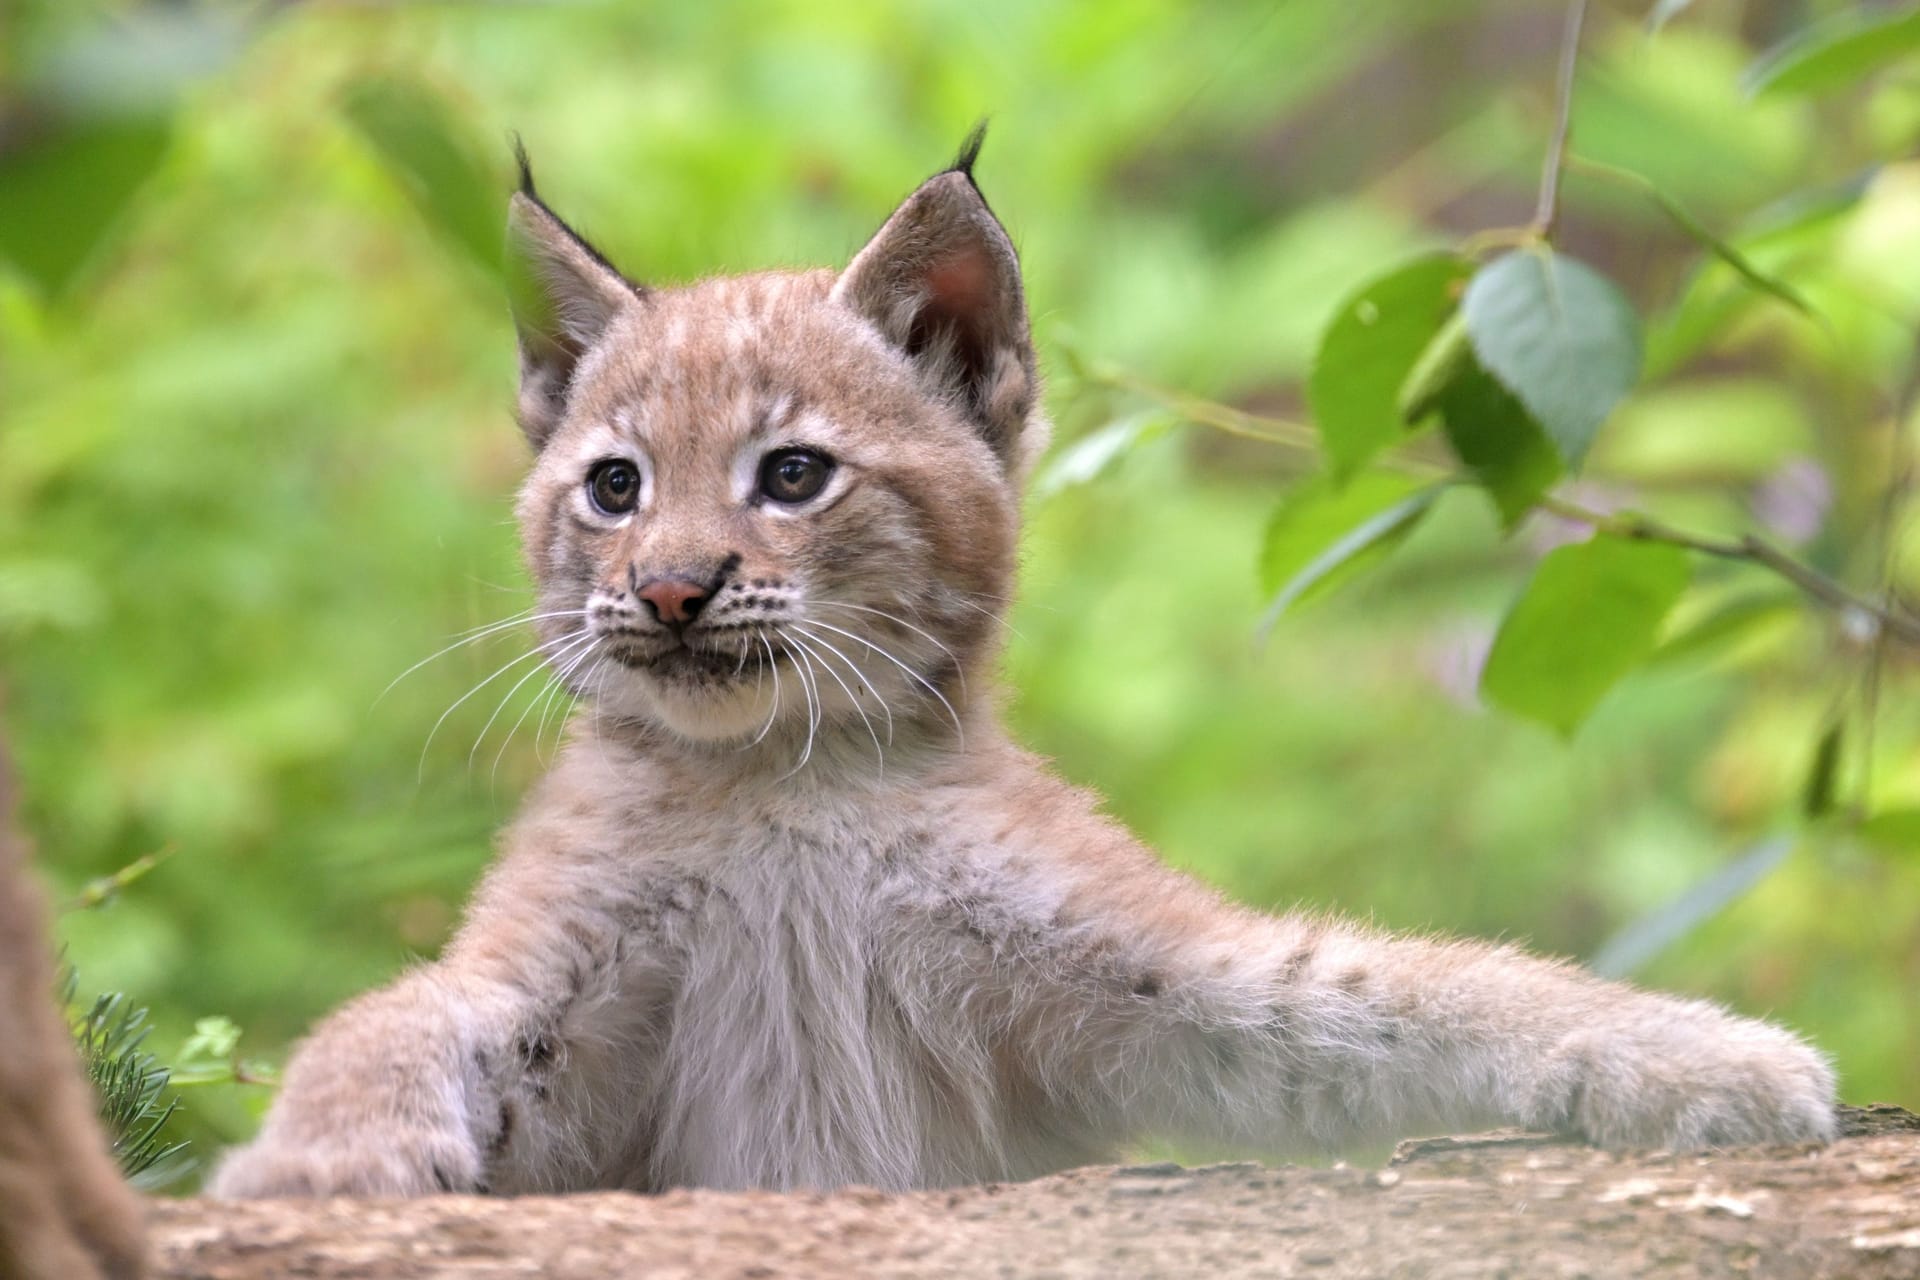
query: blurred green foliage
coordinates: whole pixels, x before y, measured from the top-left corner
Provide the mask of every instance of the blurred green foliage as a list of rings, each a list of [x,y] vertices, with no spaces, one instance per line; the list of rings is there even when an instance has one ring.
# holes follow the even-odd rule
[[[1536,515],[1509,538],[1480,492],[1420,492],[1422,519],[1381,525],[1392,555],[1252,642],[1281,578],[1267,534],[1275,509],[1326,489],[1311,438],[1251,439],[1308,417],[1306,384],[1320,335],[1346,298],[1402,260],[1528,219],[1550,124],[1558,3],[974,0],[917,4],[160,4],[27,0],[0,14],[0,653],[12,739],[45,872],[68,897],[163,847],[173,856],[59,929],[88,982],[150,1004],[160,1060],[278,1056],[319,1012],[436,948],[553,735],[538,684],[503,680],[435,719],[530,641],[515,629],[394,678],[462,633],[525,607],[510,510],[525,449],[509,415],[515,360],[496,265],[512,130],[525,137],[549,200],[639,279],[842,260],[984,112],[995,121],[979,177],[1021,247],[1062,443],[1030,514],[1023,593],[1007,658],[1019,731],[1176,862],[1258,905],[1333,907],[1397,926],[1505,936],[1585,957],[1787,830],[1796,842],[1636,975],[1788,1020],[1837,1056],[1849,1097],[1920,1103],[1920,734],[1910,653],[1802,600],[1752,565],[1697,568],[1648,665],[1608,693],[1572,740],[1480,708],[1475,683],[1494,628],[1539,556],[1582,531]],[[1870,594],[1920,588],[1900,492],[1911,472],[1909,371],[1920,292],[1920,70],[1910,57],[1831,76],[1813,42],[1787,48],[1750,97],[1741,73],[1818,18],[1849,40],[1851,5],[1698,0],[1649,34],[1645,6],[1594,6],[1556,244],[1614,281],[1645,321],[1644,374],[1562,494],[1731,537],[1757,527],[1822,572]],[[215,1144],[247,1133],[263,1091],[224,1084],[191,1095],[189,1133]],[[1809,771],[1824,754],[1835,807],[1864,826],[1800,817]],[[1820,319],[1752,286],[1752,272],[1785,281]],[[1400,447],[1439,463],[1442,436]],[[1658,199],[1596,167],[1642,174]]]

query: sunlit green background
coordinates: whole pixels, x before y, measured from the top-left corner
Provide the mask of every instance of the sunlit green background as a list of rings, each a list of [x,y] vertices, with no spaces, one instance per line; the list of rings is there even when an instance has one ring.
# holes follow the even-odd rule
[[[937,3],[140,5],[33,0],[0,17],[0,237],[16,261],[0,271],[0,666],[29,827],[59,896],[159,849],[169,857],[102,908],[65,913],[58,927],[87,989],[122,989],[154,1008],[163,1060],[207,1013],[244,1026],[243,1053],[274,1062],[319,1012],[435,950],[555,734],[529,681],[494,714],[511,676],[440,714],[528,643],[523,633],[459,650],[382,689],[460,632],[527,606],[509,509],[526,450],[511,420],[513,341],[492,258],[516,130],[551,202],[640,280],[846,259],[913,183],[943,164],[977,116],[994,119],[978,177],[1021,249],[1063,441],[1155,406],[1128,377],[1296,421],[1316,332],[1346,291],[1411,251],[1526,220],[1549,123],[1559,4],[1324,0],[941,0]],[[1668,663],[1620,688],[1571,744],[1476,706],[1475,664],[1526,567],[1561,531],[1534,526],[1503,543],[1480,495],[1458,492],[1382,572],[1254,640],[1262,525],[1313,455],[1170,424],[1096,476],[1034,501],[1007,665],[1017,729],[1174,861],[1258,906],[1334,908],[1393,926],[1502,936],[1578,957],[1792,820],[1814,741],[1857,677],[1856,657],[1819,617],[1793,619],[1709,660]],[[1860,179],[1820,240],[1776,247],[1834,312],[1825,334],[1757,303],[1736,340],[1698,352],[1654,324],[1650,380],[1610,429],[1582,491],[1642,494],[1710,528],[1812,519],[1781,537],[1836,574],[1859,569],[1887,473],[1888,387],[1920,315],[1920,168],[1868,166],[1913,152],[1920,102],[1914,69],[1841,97],[1747,100],[1738,77],[1760,48],[1836,5],[1700,3],[1649,37],[1644,5],[1596,6],[1574,124],[1578,151],[1647,173],[1711,227],[1736,228],[1784,196]],[[1811,837],[1750,894],[1659,955],[1638,977],[1789,1021],[1836,1055],[1848,1097],[1920,1104],[1920,860]],[[1655,312],[1682,298],[1731,308],[1725,276],[1692,276],[1699,251],[1642,199],[1575,175],[1566,191],[1565,240]],[[1878,796],[1920,798],[1907,670],[1894,658],[1867,762]],[[207,1143],[245,1134],[263,1091],[227,1088],[189,1097],[190,1132]]]

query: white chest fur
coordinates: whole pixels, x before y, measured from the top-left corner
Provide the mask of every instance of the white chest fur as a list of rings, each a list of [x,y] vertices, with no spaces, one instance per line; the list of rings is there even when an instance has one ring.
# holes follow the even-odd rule
[[[749,857],[733,855],[703,867],[699,893],[676,940],[678,966],[655,1083],[650,1182],[655,1186],[820,1187],[861,1184],[897,1189],[1019,1176],[1061,1164],[1065,1153],[1035,1133],[1004,1094],[1005,1063],[996,1062],[993,1026],[972,986],[992,971],[991,948],[956,915],[949,896],[969,876],[966,857],[938,854],[910,833],[893,833],[884,844],[785,829]]]

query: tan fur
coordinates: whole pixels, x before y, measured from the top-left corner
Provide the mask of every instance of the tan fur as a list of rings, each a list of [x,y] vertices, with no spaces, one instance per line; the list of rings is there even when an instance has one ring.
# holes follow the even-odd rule
[[[12,807],[5,761],[0,757],[0,1280],[80,1280],[132,1278],[142,1273],[143,1231],[140,1202],[120,1179],[95,1117],[91,1092],[78,1071],[71,1039],[54,1009],[52,955],[41,923],[41,902],[27,880],[22,851],[10,828]]]
[[[1501,947],[1379,936],[1336,921],[1252,914],[1173,871],[1003,735],[989,687],[1015,560],[1018,482],[1045,433],[1014,251],[962,166],[920,187],[845,271],[757,275],[658,291],[624,282],[525,189],[513,204],[524,428],[539,452],[518,507],[551,661],[585,701],[560,760],[530,798],[445,956],[334,1015],[297,1054],[265,1130],[215,1180],[221,1195],[868,1184],[902,1188],[1034,1175],[1158,1136],[1271,1152],[1494,1121],[1557,1128],[1615,1146],[1821,1140],[1832,1135],[1833,1074],[1790,1034],[1698,1002],[1642,993]],[[818,497],[789,508],[756,496],[756,469],[770,452],[798,445],[836,464]],[[606,458],[625,459],[640,475],[637,511],[608,517],[588,500],[588,477]],[[678,634],[643,593],[657,580],[697,585],[706,603]]]

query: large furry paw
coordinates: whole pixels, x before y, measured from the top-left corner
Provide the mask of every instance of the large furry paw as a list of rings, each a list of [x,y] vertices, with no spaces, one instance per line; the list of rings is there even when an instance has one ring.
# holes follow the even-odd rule
[[[342,1133],[314,1141],[298,1142],[270,1133],[226,1155],[208,1184],[208,1195],[229,1199],[342,1196],[401,1197],[484,1190],[480,1160],[465,1136],[398,1129],[385,1132]]]
[[[1589,1027],[1569,1035],[1554,1050],[1538,1118],[1549,1126],[1607,1147],[1693,1150],[1721,1146],[1830,1142],[1836,1133],[1835,1076],[1824,1057],[1788,1032],[1765,1023],[1735,1017],[1704,1003],[1657,998],[1635,1006],[1631,1020]]]

